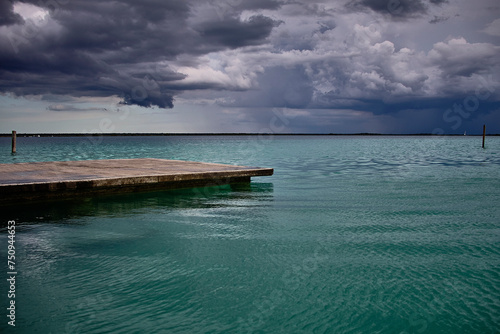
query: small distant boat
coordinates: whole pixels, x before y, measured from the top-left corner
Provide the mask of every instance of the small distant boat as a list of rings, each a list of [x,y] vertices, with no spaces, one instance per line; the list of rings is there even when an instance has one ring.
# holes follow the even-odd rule
[[[464,133],[464,136],[466,136],[466,130]]]

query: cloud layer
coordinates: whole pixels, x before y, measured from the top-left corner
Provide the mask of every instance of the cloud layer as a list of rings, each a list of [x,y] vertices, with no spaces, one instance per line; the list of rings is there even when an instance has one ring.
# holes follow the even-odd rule
[[[155,106],[162,108],[173,108],[173,97],[180,86],[175,83],[186,75],[173,71],[170,66],[171,61],[175,62],[183,56],[195,62],[196,56],[227,49],[263,44],[275,25],[279,23],[264,15],[253,15],[246,19],[231,15],[205,20],[194,17],[196,3],[182,0],[172,1],[120,1],[112,2],[71,0],[43,2],[37,1],[1,2],[3,11],[0,20],[2,32],[0,58],[0,90],[22,96],[27,95],[58,94],[76,96],[121,96],[124,104],[135,104],[146,107]],[[17,12],[38,14],[25,20]],[[274,7],[273,2],[260,1],[263,8]],[[254,4],[255,10],[260,7]],[[190,89],[184,85],[182,89]]]
[[[483,93],[481,113],[498,112],[500,97],[500,73],[499,6],[492,0],[477,1],[474,7],[460,0],[355,0],[320,1],[265,0],[247,1],[149,0],[137,1],[57,0],[51,1],[27,0],[19,1],[1,0],[0,5],[0,92],[21,96],[60,96],[96,98],[118,96],[121,104],[171,109],[177,96],[195,99],[200,96],[223,108],[282,108],[307,109],[310,117],[347,112],[367,112],[373,114],[395,114],[405,110],[421,110],[442,109],[478,91]],[[64,104],[64,110],[79,110]],[[57,102],[53,110],[62,110]]]

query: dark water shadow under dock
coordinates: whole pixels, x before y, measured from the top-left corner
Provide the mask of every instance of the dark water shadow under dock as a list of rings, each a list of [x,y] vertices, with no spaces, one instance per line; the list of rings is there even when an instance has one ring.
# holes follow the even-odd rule
[[[225,203],[238,203],[238,201],[248,201],[253,205],[260,205],[273,200],[273,183],[263,183],[251,182],[193,188],[116,194],[102,194],[98,196],[84,196],[77,198],[62,199],[39,202],[0,206],[0,230],[6,229],[8,220],[15,220],[20,229],[33,224],[46,223],[66,223],[75,224],[74,219],[85,217],[114,217],[127,216],[160,210],[170,210],[208,208],[224,205],[230,205]]]

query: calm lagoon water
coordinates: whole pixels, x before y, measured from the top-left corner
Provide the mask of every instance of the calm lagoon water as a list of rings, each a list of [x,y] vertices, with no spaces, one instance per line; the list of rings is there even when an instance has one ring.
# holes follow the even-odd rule
[[[0,270],[7,277],[7,220],[16,219],[16,333],[30,333],[499,333],[500,321],[500,137],[487,137],[487,148],[482,150],[480,137],[338,137],[325,136],[229,137],[185,137],[139,137],[71,138],[18,138],[18,154],[10,155],[10,138],[0,138],[0,163],[37,161],[150,157],[270,167],[275,168],[275,176],[254,178],[249,186],[227,186],[88,198],[71,201],[1,208]],[[6,314],[8,284],[1,279],[1,333],[8,329]]]

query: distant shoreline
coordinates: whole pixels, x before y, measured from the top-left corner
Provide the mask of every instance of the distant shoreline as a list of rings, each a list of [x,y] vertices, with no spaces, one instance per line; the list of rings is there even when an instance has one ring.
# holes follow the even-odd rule
[[[17,137],[73,137],[104,136],[108,137],[129,136],[433,136],[437,137],[442,136],[465,136],[462,134],[441,134],[443,135],[427,133],[405,134],[391,134],[369,133],[350,133],[346,134],[334,133],[320,133],[322,134],[314,133],[17,133]],[[1,133],[0,137],[11,137],[12,133]],[[482,136],[482,134],[469,134],[466,136]],[[500,134],[485,134],[488,136],[500,136]]]
[[[17,133],[17,137],[76,137],[99,136],[107,136],[111,137],[118,136],[437,136],[435,137],[444,136],[465,136],[462,134],[435,134],[427,133],[405,134],[391,134],[369,133],[350,133],[346,134],[328,133],[316,134],[318,133]],[[2,133],[0,137],[11,137],[12,133]],[[500,134],[485,134],[488,136],[500,136]],[[482,134],[470,134],[469,136],[482,136]]]

